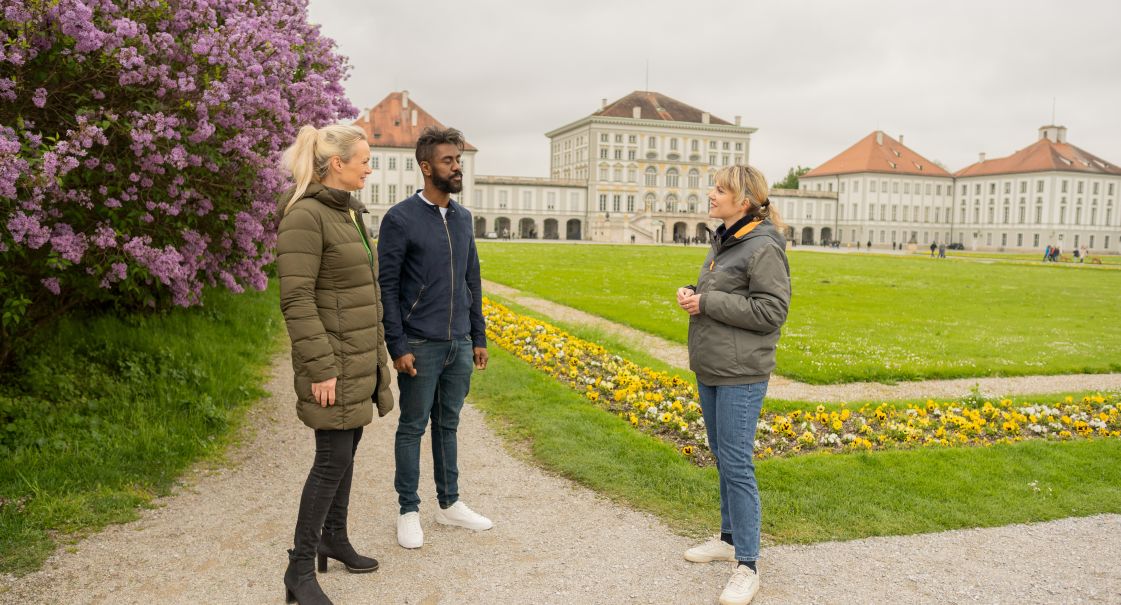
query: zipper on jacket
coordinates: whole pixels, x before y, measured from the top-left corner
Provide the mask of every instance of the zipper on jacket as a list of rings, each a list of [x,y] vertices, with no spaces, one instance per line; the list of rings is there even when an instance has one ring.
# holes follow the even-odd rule
[[[410,319],[417,305],[422,297],[423,293],[427,286],[426,285],[422,285],[418,294],[414,302],[411,306],[408,314],[405,319],[407,320]]]
[[[368,262],[373,269],[373,257],[371,249],[363,232],[358,222],[356,213],[353,209],[349,209],[349,215],[353,224],[358,231],[360,238],[368,257]]]
[[[454,261],[452,240],[448,226],[446,215],[441,216],[448,240],[449,250],[449,265],[451,273],[450,288],[451,292],[450,299],[448,329],[448,341],[452,340],[452,322],[454,314],[454,300],[455,280]]]

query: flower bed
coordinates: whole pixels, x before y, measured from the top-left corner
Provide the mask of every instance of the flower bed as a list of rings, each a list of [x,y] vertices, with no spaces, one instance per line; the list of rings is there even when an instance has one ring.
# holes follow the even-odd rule
[[[1057,402],[1016,404],[1010,400],[985,401],[977,393],[961,401],[866,405],[829,410],[821,404],[811,409],[780,412],[763,411],[759,421],[755,449],[756,458],[820,451],[840,452],[923,447],[985,446],[1000,443],[1013,443],[1027,439],[1068,440],[1121,436],[1121,422],[1117,393],[1088,396],[1076,401],[1071,396]],[[624,419],[638,429],[675,444],[682,453],[704,465],[713,462],[695,385],[680,378],[639,366],[590,342],[574,337],[545,322],[516,313],[484,297],[483,306],[489,340],[581,393],[589,400]]]

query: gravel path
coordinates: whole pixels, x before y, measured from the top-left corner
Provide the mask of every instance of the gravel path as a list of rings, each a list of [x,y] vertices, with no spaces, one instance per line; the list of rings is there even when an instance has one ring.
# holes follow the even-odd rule
[[[817,402],[878,401],[935,398],[952,398],[967,395],[974,386],[990,396],[1046,394],[1085,390],[1121,390],[1121,373],[1107,374],[1088,374],[975,378],[917,381],[892,384],[861,382],[832,385],[811,385],[776,375],[772,376],[767,395],[776,399]],[[539,298],[510,287],[484,280],[484,291],[496,294],[547,316],[566,323],[592,326],[614,336],[630,346],[678,368],[688,369],[688,352],[686,346],[577,309]]]
[[[538,603],[714,603],[731,569],[729,564],[696,565],[685,562],[680,553],[691,543],[650,516],[626,509],[566,480],[548,474],[509,455],[476,409],[467,405],[460,431],[464,500],[496,521],[494,530],[478,533],[439,526],[430,520],[434,495],[428,470],[422,473],[426,545],[418,551],[401,550],[394,541],[396,506],[392,486],[392,441],[396,413],[369,425],[359,450],[351,507],[352,540],[380,559],[382,568],[370,575],[350,575],[335,562],[320,580],[337,604]],[[52,556],[40,571],[21,578],[0,577],[0,604],[282,603],[281,581],[299,494],[313,451],[312,433],[295,419],[290,397],[291,371],[287,357],[277,357],[267,389],[272,393],[250,414],[244,444],[232,450],[227,468],[191,472],[176,491],[132,523],[114,526]],[[1121,515],[1107,515],[1032,525],[764,549],[761,564],[763,587],[755,603],[1120,603]]]

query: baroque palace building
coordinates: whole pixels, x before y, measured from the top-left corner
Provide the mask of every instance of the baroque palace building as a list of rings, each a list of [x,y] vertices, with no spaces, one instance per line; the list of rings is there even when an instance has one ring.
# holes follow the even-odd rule
[[[786,237],[796,244],[871,244],[877,247],[955,243],[971,249],[1026,250],[1054,244],[1065,251],[1084,246],[1096,253],[1116,253],[1121,247],[1121,168],[1067,142],[1065,126],[1043,126],[1036,142],[1006,157],[981,160],[953,173],[879,130],[802,176],[799,190],[770,190],[771,199],[787,224]],[[476,237],[640,243],[662,243],[707,240],[707,193],[719,167],[749,161],[753,128],[742,125],[739,115],[730,122],[654,91],[636,91],[610,103],[604,98],[598,110],[547,133],[550,147],[550,176],[541,178],[476,175],[476,148],[468,143],[463,154],[464,189],[457,199],[474,213]],[[414,158],[416,139],[425,127],[443,125],[402,91],[391,93],[354,122],[368,133],[373,171],[359,197],[370,211],[365,220],[374,234],[386,210],[424,185]]]
[[[457,199],[473,212],[476,237],[647,243],[707,240],[708,210],[707,194],[716,171],[722,166],[749,161],[751,127],[742,126],[738,115],[732,123],[656,92],[638,91],[609,104],[605,98],[597,111],[548,133],[551,151],[550,178],[536,178],[475,175],[475,146],[468,145],[464,153],[464,189]],[[366,219],[370,231],[375,233],[386,210],[424,185],[414,159],[416,139],[425,127],[442,124],[402,92],[393,92],[354,122],[368,133],[373,171],[359,197],[370,211]],[[836,213],[837,193],[815,191],[773,190],[770,197],[781,213],[798,213],[798,227],[827,235]]]
[[[1066,142],[1066,127],[1049,125],[1040,128],[1036,142],[1004,158],[988,159],[982,153],[978,162],[951,174],[889,136],[878,130],[800,178],[801,190],[837,192],[840,218],[830,234],[820,234],[820,239],[835,238],[846,244],[871,241],[874,245],[953,243],[972,249],[1025,250],[1051,245],[1066,250],[1084,246],[1094,253],[1115,253],[1121,245],[1121,218],[1117,203],[1121,188],[1121,168]]]

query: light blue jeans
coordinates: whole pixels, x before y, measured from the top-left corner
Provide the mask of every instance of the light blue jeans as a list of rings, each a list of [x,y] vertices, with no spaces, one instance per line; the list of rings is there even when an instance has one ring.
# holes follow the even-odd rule
[[[751,384],[720,386],[708,386],[698,382],[698,390],[710,448],[716,458],[719,477],[721,520],[721,532],[732,534],[735,550],[735,556],[738,561],[756,561],[759,555],[761,528],[761,507],[753,460],[753,450],[757,425],[768,385],[767,381]]]

